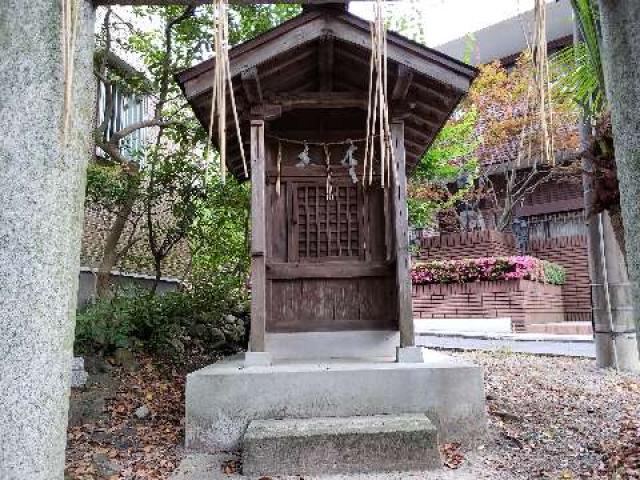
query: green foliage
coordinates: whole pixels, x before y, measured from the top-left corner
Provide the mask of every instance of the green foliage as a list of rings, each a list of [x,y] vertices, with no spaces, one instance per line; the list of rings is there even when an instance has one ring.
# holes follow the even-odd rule
[[[480,142],[476,134],[477,112],[474,108],[460,109],[454,118],[445,125],[438,135],[430,148],[417,165],[410,180],[408,201],[409,219],[411,225],[418,226],[425,226],[432,222],[438,212],[451,207],[469,192],[478,174],[478,161],[474,154]],[[464,180],[456,192],[450,192],[446,185],[460,179]]]
[[[193,264],[191,278],[194,290],[201,296],[214,295],[220,291],[230,292],[238,299],[246,299],[247,291],[248,270],[250,265],[248,240],[249,232],[250,186],[247,182],[241,184],[231,177],[224,183],[212,177],[208,183],[208,201],[200,206],[189,240],[192,254]]]
[[[205,298],[191,292],[173,292],[160,295],[151,295],[147,290],[124,288],[111,298],[99,299],[78,313],[76,323],[76,350],[83,353],[90,352],[111,353],[117,348],[143,348],[150,351],[168,355],[176,359],[183,358],[185,354],[195,351],[212,353],[237,351],[242,346],[245,336],[245,328],[242,319],[226,315],[239,310],[233,296],[215,298],[210,295]]]
[[[88,165],[87,172],[87,183],[86,188],[87,202],[95,205],[99,205],[108,210],[112,210],[117,205],[121,204],[125,199],[130,189],[136,187],[140,180],[139,175],[135,174],[126,173],[120,165],[103,165],[92,162]]]
[[[582,41],[573,46],[569,46],[552,56],[551,64],[556,80],[553,86],[554,94],[561,98],[568,98],[572,100],[592,118],[598,118],[606,109],[606,97],[603,68],[600,53],[601,36],[599,29],[599,13],[597,5],[593,0],[573,0],[571,1],[582,39]]]
[[[256,36],[271,29],[287,20],[292,18],[302,12],[300,5],[282,4],[273,5],[259,4],[257,5],[232,5],[230,13],[230,41],[233,46]]]
[[[554,285],[564,285],[566,282],[566,269],[560,265],[547,261],[543,262],[545,282]]]
[[[413,174],[413,179],[435,182],[449,182],[454,181],[463,173],[475,173],[477,166],[477,160],[473,155],[480,142],[476,134],[477,111],[473,108],[463,111],[459,111],[458,117],[448,122],[439,133],[428,151],[419,162]]]

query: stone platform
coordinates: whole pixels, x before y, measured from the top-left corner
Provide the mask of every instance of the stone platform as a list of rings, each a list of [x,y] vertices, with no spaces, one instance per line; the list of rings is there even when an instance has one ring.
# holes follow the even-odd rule
[[[341,474],[391,472],[401,470],[411,471],[435,469],[441,466],[437,431],[426,415],[392,415],[349,417],[338,417],[303,419],[257,420],[251,422],[244,436],[242,458],[243,474],[250,476]]]
[[[186,389],[186,448],[204,452],[234,451],[242,448],[242,440],[249,423],[254,420],[266,419],[418,414],[426,414],[437,428],[441,442],[460,441],[467,445],[481,439],[486,427],[485,400],[482,369],[474,364],[439,353],[426,351],[424,363],[395,363],[392,359],[304,360],[274,360],[273,365],[244,367],[243,357],[235,357],[204,368],[188,375]]]

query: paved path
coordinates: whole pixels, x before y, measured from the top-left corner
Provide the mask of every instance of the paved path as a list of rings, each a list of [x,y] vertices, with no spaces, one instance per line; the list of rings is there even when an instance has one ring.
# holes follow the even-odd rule
[[[467,332],[421,332],[416,335],[416,344],[425,347],[459,350],[508,350],[513,352],[591,358],[595,358],[595,348],[592,337],[588,335],[560,335],[538,334],[489,333]]]

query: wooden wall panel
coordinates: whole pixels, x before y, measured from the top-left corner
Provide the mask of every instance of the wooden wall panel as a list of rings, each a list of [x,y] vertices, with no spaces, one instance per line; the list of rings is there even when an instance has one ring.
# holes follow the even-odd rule
[[[368,330],[392,330],[397,329],[394,313],[395,308],[394,279],[390,277],[371,277],[352,279],[315,279],[271,280],[271,312],[267,325],[267,332],[300,332],[323,331]]]

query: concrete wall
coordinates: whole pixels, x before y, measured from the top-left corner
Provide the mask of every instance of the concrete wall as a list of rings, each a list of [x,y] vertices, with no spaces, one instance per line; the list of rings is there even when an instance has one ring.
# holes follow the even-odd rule
[[[77,300],[77,307],[80,308],[86,305],[95,294],[95,277],[94,270],[82,266],[79,276],[79,284]],[[112,284],[121,286],[128,285],[151,289],[154,281],[153,277],[137,274],[130,274],[119,272],[112,272],[111,277]],[[180,284],[178,279],[163,277],[158,285],[157,292],[160,294],[177,290]]]

